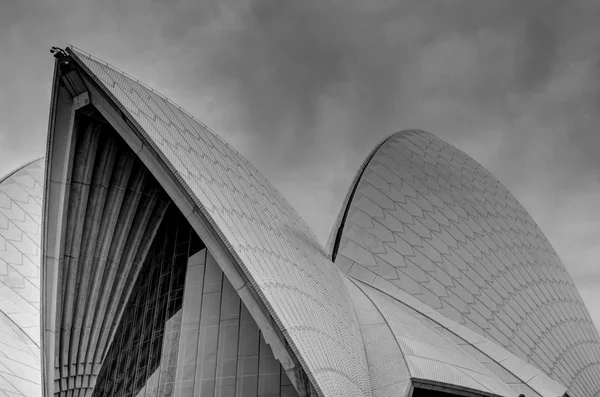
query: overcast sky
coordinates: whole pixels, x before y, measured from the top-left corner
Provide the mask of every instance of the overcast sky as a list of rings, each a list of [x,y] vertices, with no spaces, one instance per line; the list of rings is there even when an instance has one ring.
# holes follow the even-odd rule
[[[248,159],[287,197],[324,243],[351,180],[367,153],[380,139],[399,129],[416,128],[430,131],[478,160],[512,191],[544,231],[572,275],[596,323],[600,327],[600,49],[600,1],[547,0],[460,1],[334,0],[263,1],[233,0],[101,0],[2,0],[0,6],[0,175],[45,152],[53,60],[49,48],[70,43],[130,73],[158,90],[213,128]]]

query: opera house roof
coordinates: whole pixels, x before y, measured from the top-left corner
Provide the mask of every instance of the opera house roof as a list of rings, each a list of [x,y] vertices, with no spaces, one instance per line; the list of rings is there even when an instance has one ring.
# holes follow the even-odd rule
[[[128,75],[82,51],[72,47],[56,52],[47,154],[0,180],[0,333],[0,395],[111,396],[386,396],[600,396],[600,337],[570,276],[541,230],[513,195],[492,175],[468,155],[426,131],[401,131],[383,140],[365,159],[350,187],[325,248],[281,194],[230,145],[180,107]]]
[[[0,178],[0,393],[11,396],[34,396],[40,394],[40,252],[44,170],[44,159],[37,159]]]

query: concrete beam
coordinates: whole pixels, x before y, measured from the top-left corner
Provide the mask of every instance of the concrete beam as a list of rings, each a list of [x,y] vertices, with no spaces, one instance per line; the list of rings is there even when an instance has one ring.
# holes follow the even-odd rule
[[[53,99],[54,107],[51,111],[52,123],[50,127],[46,163],[45,196],[43,212],[44,226],[42,232],[42,245],[44,249],[42,257],[42,283],[43,287],[42,306],[43,317],[42,322],[42,376],[43,392],[45,396],[54,396],[54,391],[57,362],[55,353],[58,297],[60,293],[58,280],[62,263],[66,226],[67,210],[66,206],[70,192],[70,182],[74,145],[74,136],[73,131],[77,122],[72,100],[68,92],[55,80],[55,86],[53,91],[55,95]]]

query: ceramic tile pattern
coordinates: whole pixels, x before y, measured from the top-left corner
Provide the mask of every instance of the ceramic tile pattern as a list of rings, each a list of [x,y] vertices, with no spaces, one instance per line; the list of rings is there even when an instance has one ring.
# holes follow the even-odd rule
[[[89,396],[95,385],[102,361],[105,356],[135,282],[147,251],[169,205],[168,197],[124,142],[120,141],[113,129],[81,116],[76,125],[73,163],[69,176],[69,194],[64,196],[68,210],[64,220],[64,248],[58,274],[61,295],[56,300],[56,336],[54,368],[55,396]],[[49,234],[59,232],[45,230]]]
[[[495,342],[568,387],[571,396],[600,395],[600,344],[597,331],[566,269],[533,219],[504,186],[477,162],[459,150],[428,133],[420,131],[406,131],[390,136],[372,155],[352,187],[329,241],[330,253],[338,237],[336,262],[347,274],[395,296],[400,290],[408,293],[452,320]]]
[[[283,332],[314,386],[322,395],[365,396],[370,394],[370,381],[364,369],[367,364],[359,328],[340,273],[324,254],[322,246],[313,233],[290,205],[262,175],[235,151],[204,126],[179,108],[139,83],[114,69],[80,52],[74,52],[79,61],[106,90],[139,127],[140,131],[194,198],[199,209],[212,224]]]
[[[359,286],[362,291],[371,301],[383,318],[391,331],[400,349],[407,364],[412,379],[421,379],[442,384],[452,385],[458,389],[479,390],[495,395],[511,395],[514,391],[500,380],[487,368],[458,346],[451,342],[420,319],[414,315],[401,304],[389,296],[363,284]]]
[[[501,184],[468,156],[427,133],[413,130],[396,134],[377,147],[361,168],[332,233],[329,253],[334,250],[335,265],[304,221],[259,172],[214,133],[170,101],[120,71],[72,47],[67,51],[84,74],[93,79],[182,185],[225,246],[276,323],[319,396],[403,396],[414,385],[434,385],[442,390],[461,390],[475,396],[515,396],[519,393],[555,397],[558,384],[546,388],[544,373],[569,387],[570,397],[599,395],[598,335],[566,270],[533,220]],[[223,340],[237,340],[229,334],[249,322],[244,310],[230,316],[207,316],[214,324],[202,323],[203,303],[197,331],[200,344],[210,340],[199,335],[217,324],[223,325]],[[201,373],[199,387],[203,387],[204,375],[225,394],[232,382],[231,367],[216,365],[214,374]],[[213,345],[189,364],[210,361],[221,353],[223,363],[231,361],[233,352]],[[235,294],[223,294],[228,284],[223,281],[218,291],[221,311],[240,304]],[[153,394],[166,367],[155,369],[139,393]],[[197,329],[185,309],[164,327],[175,329],[188,321],[188,333]],[[167,351],[185,351],[188,342],[178,332],[164,331],[172,334]],[[277,363],[264,359],[263,374],[275,373]],[[182,375],[172,381],[183,391],[188,385]],[[171,354],[169,363],[179,359],[185,368],[185,357]],[[269,382],[262,387],[260,395],[270,395]],[[193,301],[207,298],[202,291]]]
[[[410,309],[400,303],[390,296],[359,282],[355,285],[348,281],[348,292],[352,297],[359,320],[368,360],[374,396],[405,395],[410,380],[421,379],[431,382],[450,385],[460,390],[478,390],[495,395],[508,396],[514,394],[513,390],[483,365],[461,348],[442,335]]]
[[[500,380],[512,389],[528,396],[562,396],[567,389],[548,377],[538,369],[528,364],[505,349],[463,326],[441,315],[434,309],[422,304],[419,300],[403,291],[398,291],[395,299],[388,295],[383,295],[399,306],[399,312],[406,312],[433,328],[449,340],[447,343],[458,346],[468,353],[481,364],[490,370]],[[353,279],[360,286],[366,284],[353,277]],[[539,386],[541,381],[544,386],[542,390]],[[535,380],[540,382],[531,382]]]
[[[0,396],[41,396],[39,347],[40,335],[40,292],[39,288],[40,280],[40,234],[44,171],[44,159],[38,159],[22,167],[0,179]]]

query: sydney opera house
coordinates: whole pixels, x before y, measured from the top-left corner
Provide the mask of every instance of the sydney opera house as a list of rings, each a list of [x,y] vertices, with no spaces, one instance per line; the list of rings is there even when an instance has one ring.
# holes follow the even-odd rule
[[[567,270],[530,215],[498,180],[469,156],[431,134],[413,130],[393,134],[372,150],[356,173],[325,247],[277,190],[236,151],[188,113],[136,79],[73,47],[56,50],[46,157],[30,162],[0,180],[0,396],[131,397],[294,397],[313,396],[334,397],[450,396],[487,397],[600,397],[600,337]]]

